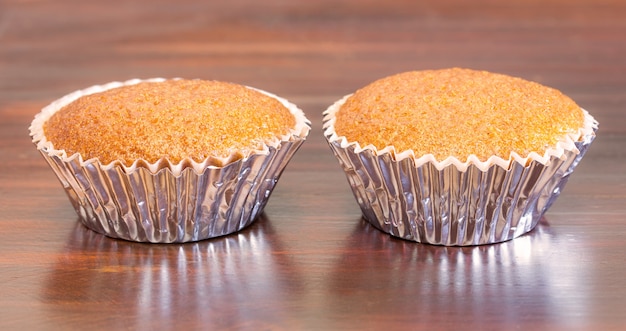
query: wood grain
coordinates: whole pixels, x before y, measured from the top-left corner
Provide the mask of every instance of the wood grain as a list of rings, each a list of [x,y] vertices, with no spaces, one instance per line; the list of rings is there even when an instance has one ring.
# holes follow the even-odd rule
[[[508,4],[491,0],[385,1],[290,1],[286,0],[209,2],[205,1],[34,1],[0,0],[0,293],[0,329],[217,329],[316,330],[378,329],[587,330],[621,330],[626,328],[626,219],[626,115],[626,3],[616,0],[531,0]],[[400,71],[453,66],[483,69],[524,77],[563,90],[600,121],[598,137],[561,196],[535,230],[519,239],[496,245],[461,248],[422,245],[391,238],[364,222],[345,178],[321,134],[321,113],[331,102],[377,78]],[[73,90],[110,81],[153,77],[174,77],[220,79],[259,87],[287,98],[299,105],[313,122],[312,134],[287,168],[261,218],[239,234],[185,245],[152,245],[108,239],[82,226],[54,175],[29,140],[27,129],[33,116],[48,103]]]

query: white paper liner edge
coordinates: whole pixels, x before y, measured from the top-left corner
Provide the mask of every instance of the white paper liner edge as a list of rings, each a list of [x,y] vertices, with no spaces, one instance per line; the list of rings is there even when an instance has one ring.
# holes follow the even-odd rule
[[[416,168],[427,163],[432,163],[438,170],[442,170],[448,166],[453,165],[460,171],[465,172],[468,168],[472,164],[482,171],[487,171],[490,167],[495,165],[505,169],[509,169],[512,161],[524,165],[526,165],[535,160],[542,164],[546,165],[552,157],[562,158],[566,151],[572,151],[578,154],[578,150],[575,145],[575,142],[579,141],[590,135],[594,135],[594,130],[598,128],[598,123],[586,110],[581,108],[584,115],[584,120],[583,127],[578,130],[578,132],[565,135],[554,147],[547,149],[543,156],[535,152],[529,153],[525,158],[516,153],[512,152],[508,160],[497,156],[493,156],[482,162],[476,155],[470,155],[465,163],[456,157],[451,156],[441,161],[437,160],[433,154],[428,154],[417,157],[412,149],[399,152],[396,151],[394,146],[387,146],[379,151],[376,146],[370,145],[362,146],[357,142],[349,142],[345,136],[339,136],[336,132],[334,127],[336,120],[335,114],[339,111],[341,107],[352,94],[348,94],[331,105],[323,113],[323,132],[329,143],[339,143],[341,148],[354,147],[354,152],[359,153],[365,150],[369,150],[378,155],[389,153],[394,160],[399,161],[408,158],[413,158]]]

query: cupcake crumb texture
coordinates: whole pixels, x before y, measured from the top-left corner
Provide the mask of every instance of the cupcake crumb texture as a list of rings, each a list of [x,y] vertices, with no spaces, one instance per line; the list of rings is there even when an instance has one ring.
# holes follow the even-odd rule
[[[81,97],[58,111],[44,125],[44,132],[47,140],[53,143],[55,149],[64,149],[68,156],[79,152],[84,159],[98,158],[104,164],[119,160],[128,165],[138,159],[154,162],[165,157],[175,164],[188,157],[200,162],[209,156],[226,157],[234,153],[242,154],[261,147],[264,142],[286,134],[295,124],[295,118],[283,104],[276,99],[246,87],[232,83],[198,80],[168,80],[163,82],[143,82]]]
[[[557,90],[537,83],[505,75],[467,69],[453,68],[449,69],[406,72],[380,79],[357,91],[347,99],[336,114],[335,130],[338,135],[364,146],[371,144],[380,149],[393,145],[398,153],[412,148],[417,157],[432,153],[440,161],[450,156],[465,160],[473,154],[483,161],[494,155],[507,159],[513,151],[523,157],[534,151],[543,156],[547,148],[553,146],[567,134],[576,132],[583,126],[584,116],[582,109],[572,100]]]

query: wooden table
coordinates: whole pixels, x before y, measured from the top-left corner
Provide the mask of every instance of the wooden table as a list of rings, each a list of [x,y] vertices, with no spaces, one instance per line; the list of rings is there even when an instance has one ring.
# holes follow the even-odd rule
[[[626,88],[626,4],[622,0],[522,1],[514,5],[496,1],[439,0],[426,2],[393,0],[309,1],[164,1],[0,0],[0,330],[88,329],[182,329],[325,330],[361,329],[540,330],[626,330]],[[373,80],[400,71],[454,66],[477,68],[519,76],[561,89],[594,115],[600,123],[598,137],[561,196],[536,229],[523,237],[502,244],[462,248],[431,246],[391,238],[364,222],[345,178],[321,134],[321,112],[333,101]],[[311,135],[286,170],[261,218],[238,234],[191,244],[175,245],[138,244],[106,238],[82,227],[55,176],[30,142],[27,129],[33,116],[45,105],[68,92],[96,84],[139,77],[182,77],[226,80],[263,88],[297,103],[314,123]]]

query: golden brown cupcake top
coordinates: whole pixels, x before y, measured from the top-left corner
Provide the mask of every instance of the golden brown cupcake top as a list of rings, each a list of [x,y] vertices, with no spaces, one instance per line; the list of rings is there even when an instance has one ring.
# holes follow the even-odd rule
[[[441,161],[452,155],[463,162],[474,153],[482,162],[494,155],[507,160],[513,151],[523,157],[534,151],[543,156],[548,147],[553,146],[568,133],[575,133],[583,126],[584,114],[581,108],[572,100],[557,90],[536,83],[505,75],[467,69],[453,68],[449,69],[406,72],[380,79],[357,91],[347,99],[336,114],[335,130],[337,135],[346,137],[349,142],[357,142],[363,147],[371,144],[379,150],[392,145],[398,153],[412,148],[416,157],[427,154],[433,154],[437,160]]]
[[[84,160],[97,157],[104,164],[119,160],[128,165],[140,158],[152,163],[164,157],[174,164],[186,158],[191,158],[198,162],[210,156],[225,158],[234,153],[242,155],[251,150],[260,149],[265,141],[277,138],[288,133],[295,123],[295,118],[280,101],[250,88],[231,83],[199,80],[168,80],[161,82],[143,82],[81,97],[56,112],[43,126],[47,140],[53,143],[55,149],[64,149],[68,156],[79,152]]]

